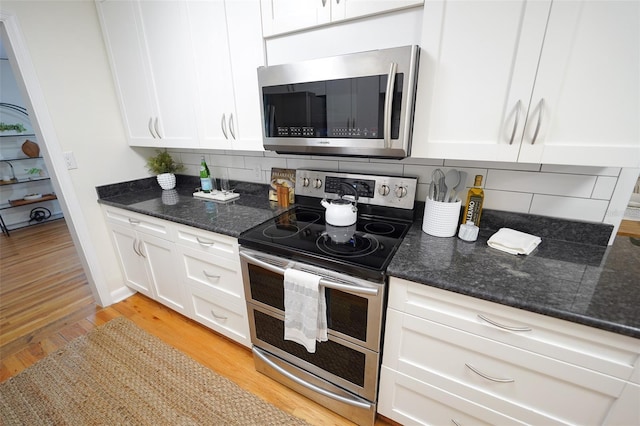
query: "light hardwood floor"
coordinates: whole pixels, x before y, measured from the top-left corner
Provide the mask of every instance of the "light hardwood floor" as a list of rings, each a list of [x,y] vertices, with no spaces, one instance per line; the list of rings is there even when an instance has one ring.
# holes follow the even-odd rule
[[[116,317],[127,317],[143,329],[190,356],[197,361],[278,407],[315,425],[348,425],[353,423],[255,371],[250,351],[201,325],[144,296],[138,294],[104,309],[96,306],[84,278],[76,274],[80,265],[64,222],[62,220],[14,231],[0,240],[0,321],[1,351],[0,366],[0,383],[63,346],[71,340]],[[379,416],[375,425],[396,425],[391,421]]]

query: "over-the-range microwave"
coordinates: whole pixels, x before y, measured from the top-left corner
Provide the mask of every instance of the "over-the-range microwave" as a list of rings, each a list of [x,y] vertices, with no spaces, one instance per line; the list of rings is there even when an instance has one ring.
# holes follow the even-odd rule
[[[265,149],[281,153],[392,158],[408,157],[410,153],[420,48],[415,45],[356,53],[295,63],[258,67],[258,78],[261,94],[263,140]]]

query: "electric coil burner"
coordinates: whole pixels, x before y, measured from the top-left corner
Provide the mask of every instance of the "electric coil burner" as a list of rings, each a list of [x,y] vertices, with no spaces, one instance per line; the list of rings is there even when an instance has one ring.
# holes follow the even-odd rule
[[[256,369],[359,424],[373,424],[375,417],[387,280],[386,269],[412,223],[417,179],[412,178],[297,170],[295,207],[280,215],[242,234],[239,239],[242,270]],[[284,339],[284,275],[287,269],[296,269],[319,276],[324,292],[327,309],[328,340],[317,343],[315,353],[310,353],[301,345]],[[350,200],[357,205],[357,222],[348,226],[335,226],[325,222],[325,209],[320,203],[323,198]]]

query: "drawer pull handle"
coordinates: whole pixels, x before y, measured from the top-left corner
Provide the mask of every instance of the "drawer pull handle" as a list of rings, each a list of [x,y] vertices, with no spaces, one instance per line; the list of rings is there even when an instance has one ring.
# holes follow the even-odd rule
[[[142,249],[143,247],[143,242],[141,239],[138,243],[138,252],[140,255],[141,256],[146,259],[147,257],[144,253]]]
[[[133,225],[137,225],[140,224],[140,221],[136,219],[128,218],[128,222]]]
[[[214,279],[218,280],[220,279],[220,275],[212,275],[207,273],[206,270],[203,270],[203,274],[204,274],[206,278],[210,279]]]
[[[214,310],[211,310],[211,313],[214,318],[220,320],[226,321],[229,318],[225,316],[220,316],[215,314]]]
[[[205,246],[209,246],[209,247],[214,245],[215,243],[216,242],[210,241],[201,240],[199,236],[198,238],[196,235],[196,239],[198,243]]]
[[[471,365],[465,362],[465,366],[475,373],[484,378],[491,381],[502,383],[510,383],[515,381],[514,379],[510,378],[498,378],[487,375],[487,374],[480,371]]]
[[[524,327],[510,326],[502,324],[499,323],[481,314],[478,314],[478,317],[483,320],[495,326],[509,331],[520,332],[528,332],[533,330],[529,327]]]

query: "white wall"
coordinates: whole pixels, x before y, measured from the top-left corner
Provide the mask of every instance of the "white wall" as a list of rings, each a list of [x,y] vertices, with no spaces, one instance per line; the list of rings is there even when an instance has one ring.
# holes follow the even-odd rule
[[[16,16],[34,71],[36,82],[44,100],[44,110],[52,125],[46,129],[49,136],[45,144],[57,144],[49,152],[57,157],[49,159],[55,164],[65,163],[56,156],[64,151],[73,151],[78,165],[76,170],[68,170],[54,167],[57,182],[70,182],[64,201],[70,208],[80,212],[70,218],[80,236],[86,236],[85,250],[93,251],[93,258],[99,260],[93,274],[96,283],[109,293],[119,291],[124,284],[97,200],[95,186],[116,181],[124,181],[147,176],[143,157],[127,145],[94,3],[90,0],[60,1],[11,1],[3,0],[0,5],[3,16]]]

